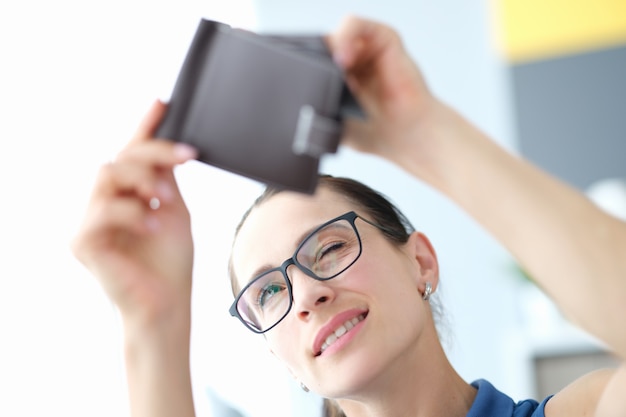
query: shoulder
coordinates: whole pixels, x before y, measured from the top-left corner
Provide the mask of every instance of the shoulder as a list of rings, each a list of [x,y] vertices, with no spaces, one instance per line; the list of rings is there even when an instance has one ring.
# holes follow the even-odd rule
[[[546,417],[563,417],[586,416],[594,415],[601,397],[607,385],[615,373],[614,369],[602,369],[585,375],[576,380],[555,395],[547,402],[544,413]]]

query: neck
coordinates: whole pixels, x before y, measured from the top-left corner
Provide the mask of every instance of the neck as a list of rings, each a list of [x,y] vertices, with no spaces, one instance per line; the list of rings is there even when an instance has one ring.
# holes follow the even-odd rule
[[[421,346],[411,352],[407,352],[407,357],[400,358],[378,379],[349,399],[338,399],[338,403],[348,417],[465,417],[470,408],[476,395],[476,390],[462,379],[453,368],[445,355],[433,327],[431,337],[423,338],[428,348]]]

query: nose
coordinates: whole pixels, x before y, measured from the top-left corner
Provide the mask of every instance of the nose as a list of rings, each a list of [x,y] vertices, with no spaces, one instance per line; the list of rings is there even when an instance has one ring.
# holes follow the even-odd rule
[[[323,281],[317,280],[307,275],[294,265],[288,268],[288,274],[291,280],[293,296],[293,309],[299,319],[304,320],[308,320],[313,313],[319,309],[331,303],[335,297],[335,290],[329,281]]]

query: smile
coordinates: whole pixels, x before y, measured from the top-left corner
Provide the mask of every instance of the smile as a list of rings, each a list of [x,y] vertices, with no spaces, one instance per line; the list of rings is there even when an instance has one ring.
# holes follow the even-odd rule
[[[319,355],[348,332],[355,326],[360,322],[364,320],[367,314],[361,314],[351,319],[347,320],[341,325],[332,333],[327,337],[322,345],[319,353],[317,354]]]

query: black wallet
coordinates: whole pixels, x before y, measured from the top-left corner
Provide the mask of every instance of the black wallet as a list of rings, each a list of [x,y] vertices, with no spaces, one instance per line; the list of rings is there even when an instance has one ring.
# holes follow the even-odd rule
[[[191,144],[199,151],[198,160],[279,188],[309,193],[315,190],[320,157],[324,154],[336,152],[340,140],[343,118],[347,116],[364,117],[361,109],[344,82],[342,71],[333,61],[321,36],[262,35],[231,27],[223,23],[202,19],[193,38],[174,87],[165,116],[156,133],[157,137]]]

